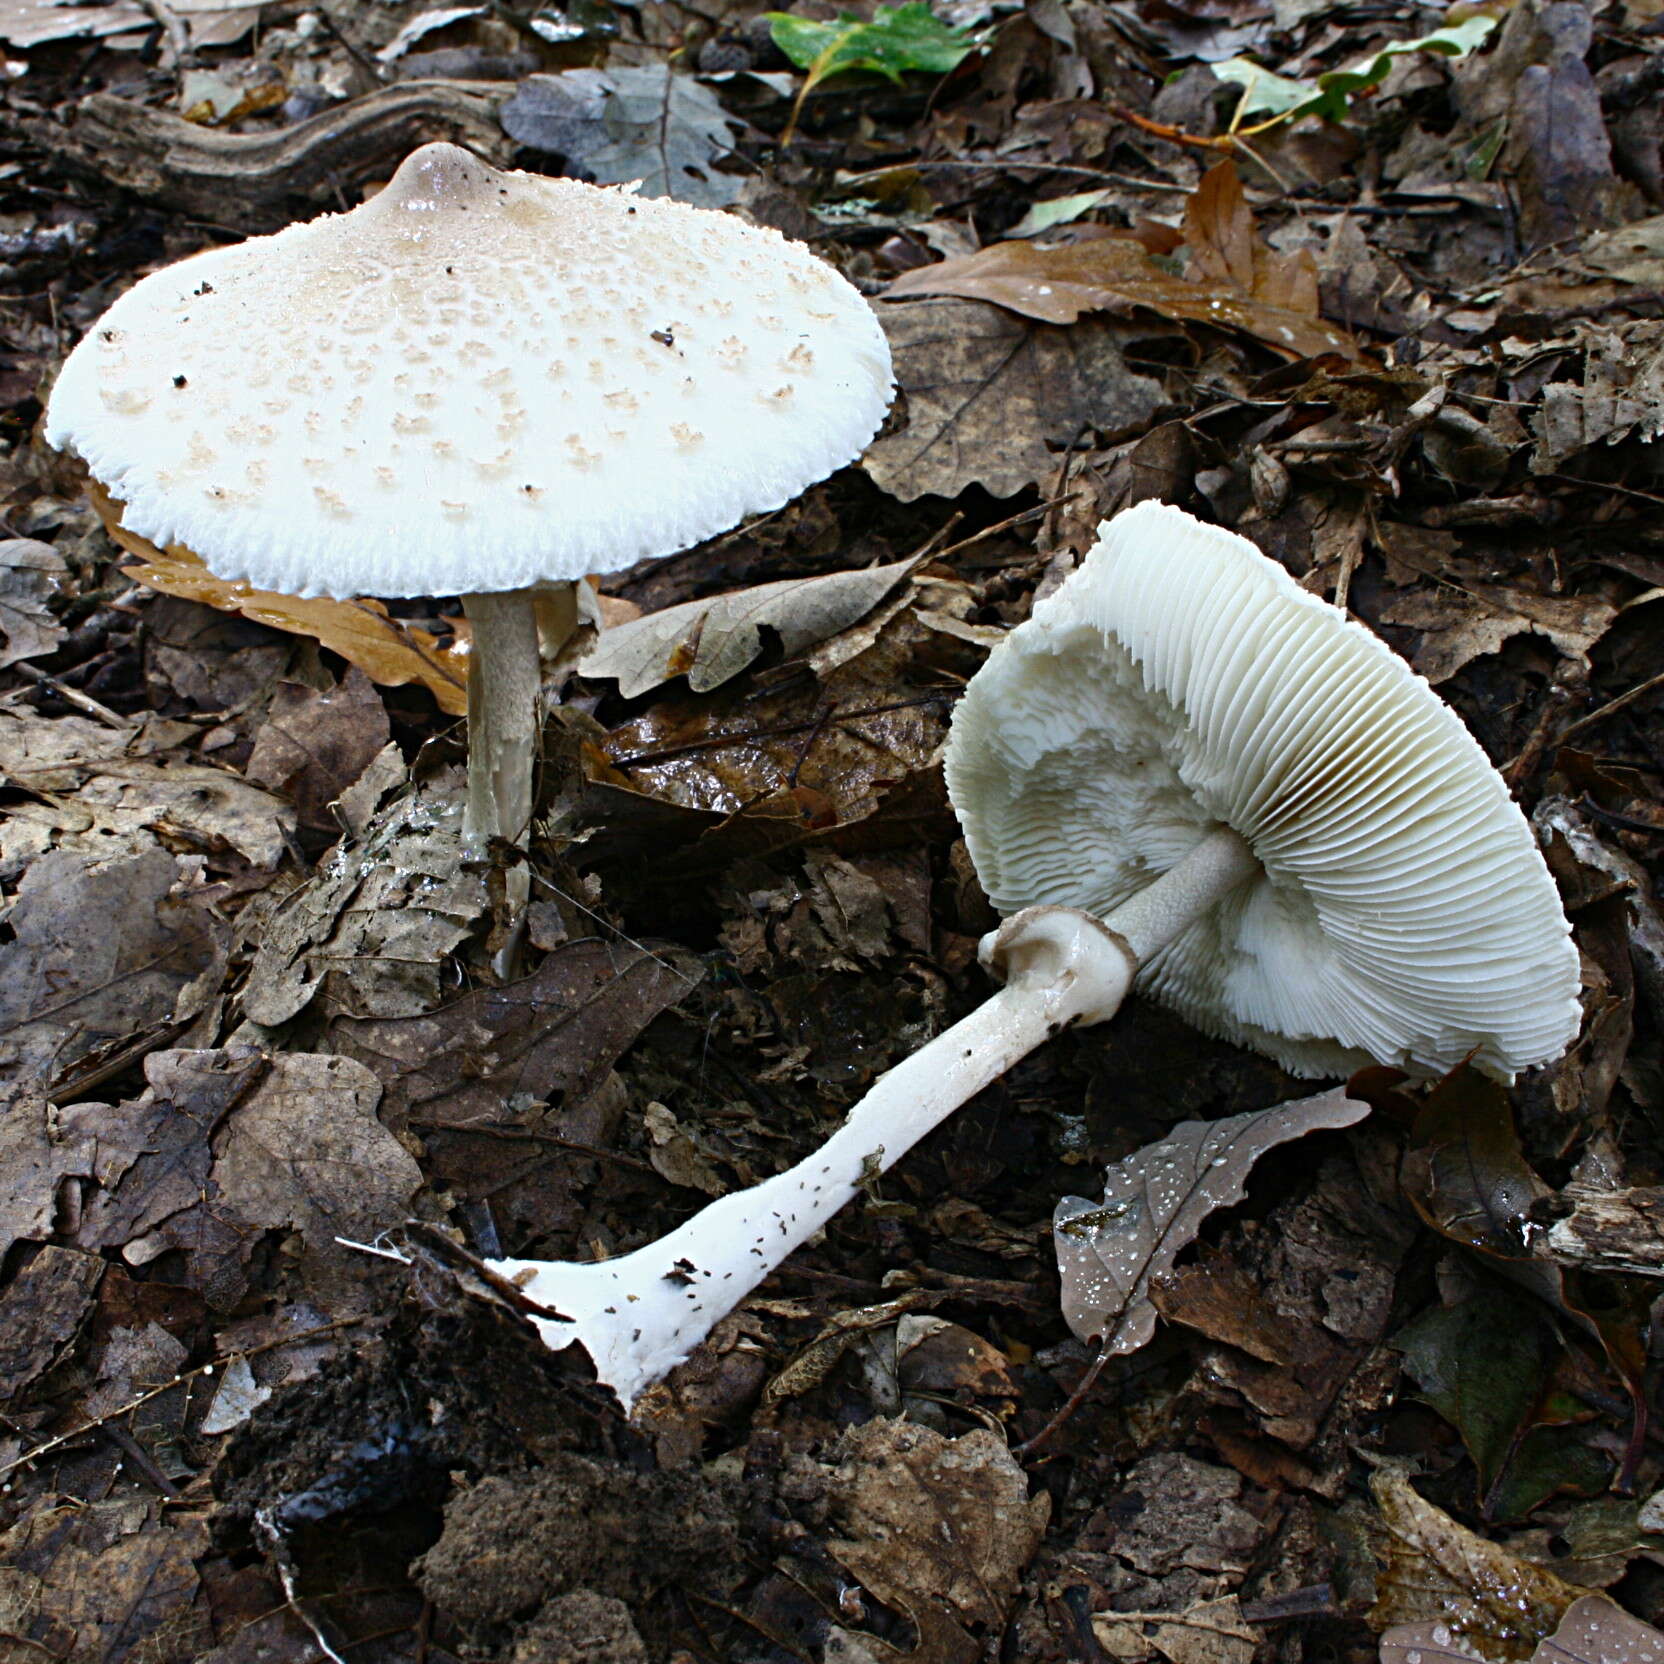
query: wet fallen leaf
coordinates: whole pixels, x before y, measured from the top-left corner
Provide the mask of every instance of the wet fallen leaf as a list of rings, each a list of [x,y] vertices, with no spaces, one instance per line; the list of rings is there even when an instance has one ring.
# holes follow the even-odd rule
[[[194,553],[180,545],[171,545],[164,551],[122,527],[119,506],[93,482],[88,493],[112,539],[139,558],[139,564],[122,568],[123,574],[156,590],[242,616],[280,631],[308,636],[355,665],[381,686],[401,686],[415,682],[427,687],[443,711],[456,716],[466,712],[467,656],[455,647],[441,647],[432,634],[391,617],[382,603],[373,599],[338,600],[290,597],[215,577]]]
[[[828,1487],[838,1536],[828,1544],[834,1557],[878,1598],[910,1619],[919,1633],[919,1647],[906,1653],[872,1637],[834,1628],[833,1636],[851,1658],[867,1657],[881,1664],[971,1664],[984,1655],[972,1632],[1000,1634],[1019,1579],[1042,1539],[1050,1512],[1050,1497],[1043,1493],[1030,1499],[1027,1478],[1000,1436],[981,1428],[951,1440],[919,1424],[879,1419],[846,1432],[833,1454],[837,1465]]]
[[[182,1034],[218,990],[225,967],[227,929],[190,899],[178,862],[163,849],[103,861],[70,852],[46,853],[26,871],[7,919],[15,938],[0,946],[0,1079],[13,1089],[30,1084],[55,1091],[90,1055],[110,1047],[129,1060]]]
[[[645,196],[670,198],[704,208],[723,208],[736,200],[743,184],[743,176],[718,172],[712,163],[732,152],[734,131],[740,124],[727,114],[712,89],[661,64],[606,69],[582,68],[524,78],[499,112],[504,130],[520,144],[542,152],[560,154],[601,184],[639,183]]]
[[[66,635],[45,604],[59,588],[69,568],[53,546],[33,539],[0,539],[0,668],[22,660],[42,657],[54,651]]]
[[[1352,1125],[1369,1113],[1368,1105],[1338,1090],[1213,1122],[1189,1121],[1176,1126],[1168,1137],[1137,1152],[1109,1169],[1102,1203],[1069,1196],[1058,1203],[1054,1219],[1054,1240],[1061,1278],[1063,1314],[1071,1329],[1084,1341],[1097,1340],[1110,1355],[1135,1352],[1152,1337],[1157,1315],[1149,1293],[1151,1279],[1170,1269],[1178,1253],[1191,1242],[1209,1213],[1243,1199],[1248,1174],[1259,1157],[1274,1146],[1317,1130]]]
[[[1504,1289],[1490,1289],[1480,1296],[1423,1314],[1393,1338],[1425,1400],[1459,1432],[1476,1469],[1479,1510],[1486,1521],[1519,1519],[1558,1491],[1590,1496],[1603,1489],[1611,1477],[1611,1463],[1558,1423],[1585,1419],[1589,1414],[1571,1395],[1555,1390],[1554,1375],[1564,1347],[1546,1320],[1544,1309]]]
[[[977,482],[997,496],[1008,496],[1052,476],[1060,454],[1092,429],[1115,436],[1143,425],[1161,402],[1160,383],[1131,371],[1123,356],[1119,332],[1106,324],[1082,323],[1067,330],[1028,323],[995,307],[957,299],[937,299],[881,309],[880,316],[891,346],[896,376],[907,399],[907,427],[875,440],[861,464],[881,488],[908,503],[928,493],[950,496]]]
[[[1087,312],[1105,310],[1124,315],[1143,309],[1172,320],[1209,324],[1249,334],[1291,359],[1335,352],[1353,360],[1361,355],[1353,336],[1317,316],[1317,273],[1310,254],[1280,255],[1261,244],[1233,166],[1223,162],[1206,174],[1187,205],[1184,238],[1193,258],[1183,278],[1154,261],[1139,242],[1127,237],[1105,236],[1042,248],[1027,240],[997,243],[981,251],[903,273],[886,290],[888,300],[936,294],[983,300],[1046,323],[1071,324]]]
[[[1416,1493],[1405,1474],[1393,1468],[1377,1468],[1370,1481],[1386,1533],[1386,1565],[1378,1580],[1376,1601],[1368,1617],[1373,1626],[1390,1633],[1394,1625],[1433,1622],[1448,1631],[1446,1645],[1498,1664],[1529,1658],[1540,1641],[1551,1635],[1576,1600],[1590,1592],[1563,1580],[1542,1565],[1520,1557],[1470,1531]]]
[[[908,559],[885,566],[771,583],[666,608],[602,632],[577,668],[585,677],[617,679],[620,695],[630,699],[683,674],[693,692],[704,693],[737,675],[763,651],[765,630],[777,639],[788,660],[853,625],[880,603],[918,564]]]
[[[1660,1664],[1664,1659],[1664,1632],[1644,1623],[1604,1597],[1591,1595],[1574,1602],[1565,1614],[1554,1634],[1539,1645],[1531,1664]]]

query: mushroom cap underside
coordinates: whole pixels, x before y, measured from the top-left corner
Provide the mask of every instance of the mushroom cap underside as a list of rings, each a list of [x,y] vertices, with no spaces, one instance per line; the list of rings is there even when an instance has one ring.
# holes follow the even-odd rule
[[[1144,503],[1106,523],[1082,567],[991,655],[957,708],[947,752],[947,779],[979,877],[1000,911],[1053,902],[1105,915],[1176,863],[1215,827],[1230,826],[1253,848],[1262,872],[1196,920],[1142,968],[1138,984],[1203,1030],[1262,1050],[1299,1075],[1342,1075],[1370,1060],[1443,1071],[1474,1051],[1477,1065],[1502,1076],[1558,1056],[1578,1030],[1579,965],[1558,895],[1526,822],[1475,739],[1432,689],[1375,636],[1305,590],[1246,540],[1160,503]]]
[[[437,143],[412,154],[383,192],[355,210],[198,255],[146,277],[115,303],[68,358],[48,405],[47,440],[78,452],[124,509],[124,524],[157,544],[185,543],[218,575],[290,594],[405,596],[516,589],[668,555],[784,502],[857,455],[880,424],[892,390],[888,345],[870,306],[850,284],[802,246],[729,216],[615,189],[496,170],[455,146]]]

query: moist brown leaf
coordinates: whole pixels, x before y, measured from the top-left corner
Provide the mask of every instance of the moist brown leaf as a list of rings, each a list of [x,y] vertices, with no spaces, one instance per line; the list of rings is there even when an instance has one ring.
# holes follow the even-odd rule
[[[7,918],[16,938],[0,946],[0,1083],[58,1083],[79,1061],[113,1044],[132,1056],[181,1034],[217,991],[225,966],[227,930],[183,892],[179,864],[164,849],[104,861],[66,851],[49,853],[31,863]]]
[[[455,646],[443,648],[431,633],[391,617],[382,602],[366,598],[343,600],[289,597],[214,576],[194,553],[178,544],[163,551],[120,524],[121,507],[93,481],[88,492],[111,538],[140,559],[138,564],[122,568],[123,574],[156,590],[241,616],[287,633],[309,636],[361,669],[381,686],[400,686],[415,682],[427,687],[442,710],[451,715],[466,714],[467,658]]]
[[[1351,333],[1318,317],[1317,267],[1308,251],[1282,256],[1261,245],[1233,166],[1227,161],[1209,171],[1186,206],[1185,234],[1192,265],[1183,278],[1156,263],[1137,240],[1110,235],[1040,248],[1030,241],[1011,241],[902,274],[886,290],[888,300],[937,294],[988,301],[1043,322],[1070,325],[1087,312],[1105,310],[1125,315],[1142,308],[1173,321],[1203,323],[1248,334],[1292,360],[1333,352],[1355,360],[1363,355]]]
[[[1475,1534],[1420,1496],[1402,1472],[1382,1467],[1371,1476],[1371,1486],[1386,1532],[1386,1565],[1378,1580],[1376,1601],[1368,1616],[1372,1625],[1385,1631],[1398,1624],[1432,1621],[1446,1626],[1457,1644],[1465,1642],[1482,1657],[1502,1662],[1529,1658],[1539,1641],[1551,1634],[1573,1603],[1589,1592]]]
[[[617,679],[620,695],[631,699],[681,674],[694,692],[703,693],[736,676],[763,651],[765,629],[777,637],[788,660],[855,624],[875,607],[919,564],[910,559],[879,567],[781,581],[666,608],[602,632],[577,669],[585,677]]]
[[[1044,1536],[1051,1500],[1044,1492],[1030,1500],[1026,1476],[999,1435],[981,1428],[951,1440],[919,1424],[878,1419],[846,1432],[834,1453],[838,1464],[828,1486],[835,1526],[843,1534],[828,1543],[834,1557],[882,1601],[909,1618],[919,1632],[919,1647],[906,1654],[870,1636],[833,1629],[838,1641],[863,1648],[874,1660],[920,1664],[971,1664],[982,1657],[982,1645],[969,1633],[1000,1634],[1022,1573]]]
[[[1102,1204],[1065,1196],[1054,1215],[1054,1240],[1060,1272],[1063,1315],[1074,1333],[1084,1341],[1098,1340],[1109,1355],[1131,1353],[1144,1345],[1155,1331],[1156,1309],[1150,1298],[1150,1279],[1167,1271],[1212,1211],[1242,1200],[1251,1166],[1270,1148],[1313,1131],[1352,1125],[1369,1113],[1369,1105],[1338,1090],[1213,1122],[1189,1121],[1109,1169]]]
[[[1590,1595],[1572,1603],[1554,1634],[1541,1643],[1531,1664],[1655,1664],[1664,1659],[1664,1633],[1640,1621],[1605,1597]]]
[[[1112,435],[1142,427],[1162,401],[1159,382],[1131,372],[1122,354],[1119,332],[1104,323],[1086,323],[1066,330],[1028,323],[994,307],[972,303],[986,298],[973,287],[946,291],[969,299],[939,299],[880,310],[899,382],[906,395],[907,425],[869,445],[861,464],[881,488],[907,503],[929,493],[952,497],[974,483],[1003,498],[1048,478],[1057,465],[1056,453],[1078,443],[1083,430],[1097,429]]]

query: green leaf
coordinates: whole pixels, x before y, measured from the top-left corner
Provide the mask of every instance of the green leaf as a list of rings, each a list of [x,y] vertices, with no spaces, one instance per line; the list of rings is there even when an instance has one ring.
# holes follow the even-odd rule
[[[1109,200],[1111,193],[1107,188],[1033,202],[1021,220],[1010,230],[1011,237],[1029,237],[1058,225],[1072,222]]]
[[[809,73],[804,92],[832,74],[854,70],[874,71],[899,84],[906,72],[946,74],[982,43],[979,35],[941,23],[922,0],[911,0],[897,7],[879,6],[870,22],[852,13],[841,13],[834,22],[817,21],[779,12],[766,13],[774,42],[795,65]]]
[[[1348,67],[1303,80],[1281,76],[1241,56],[1212,65],[1217,78],[1244,86],[1244,96],[1235,114],[1238,123],[1259,116],[1270,120],[1291,119],[1307,114],[1319,114],[1330,121],[1344,120],[1351,95],[1377,85],[1386,77],[1395,58],[1419,52],[1432,52],[1458,59],[1468,56],[1496,26],[1494,18],[1478,15],[1410,41],[1393,43]]]

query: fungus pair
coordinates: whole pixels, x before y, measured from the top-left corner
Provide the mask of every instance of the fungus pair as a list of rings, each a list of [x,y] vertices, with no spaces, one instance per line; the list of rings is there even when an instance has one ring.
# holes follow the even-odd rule
[[[47,441],[79,452],[140,537],[190,547],[217,576],[296,596],[461,596],[472,627],[466,832],[477,853],[495,836],[519,843],[529,826],[541,705],[540,653],[553,655],[577,622],[579,580],[680,551],[754,513],[776,508],[859,453],[880,423],[892,389],[883,329],[858,291],[804,247],[727,215],[577,182],[495,170],[459,147],[436,142],[411,154],[382,193],[354,210],[193,257],[145,278],[112,306],[67,360],[48,404]],[[528,884],[524,867],[510,871],[511,911]]]
[[[557,1317],[538,1322],[552,1348],[580,1342],[626,1405],[678,1363],[745,1294],[954,1109],[1062,1027],[1108,1020],[1134,982],[1205,1031],[1263,1050],[1297,1075],[1344,1074],[1370,1060],[1441,1071],[1466,1057],[1499,1077],[1558,1056],[1577,1031],[1579,964],[1553,882],[1508,789],[1456,715],[1376,637],[1300,587],[1245,539],[1150,502],[1108,521],[1083,565],[989,656],[956,710],[946,756],[947,781],[980,879],[1007,920],[981,944],[983,961],[1006,978],[1002,990],[881,1079],[818,1152],[771,1180],[717,1200],[665,1238],[612,1261],[582,1264],[511,1259],[494,1265]]]

